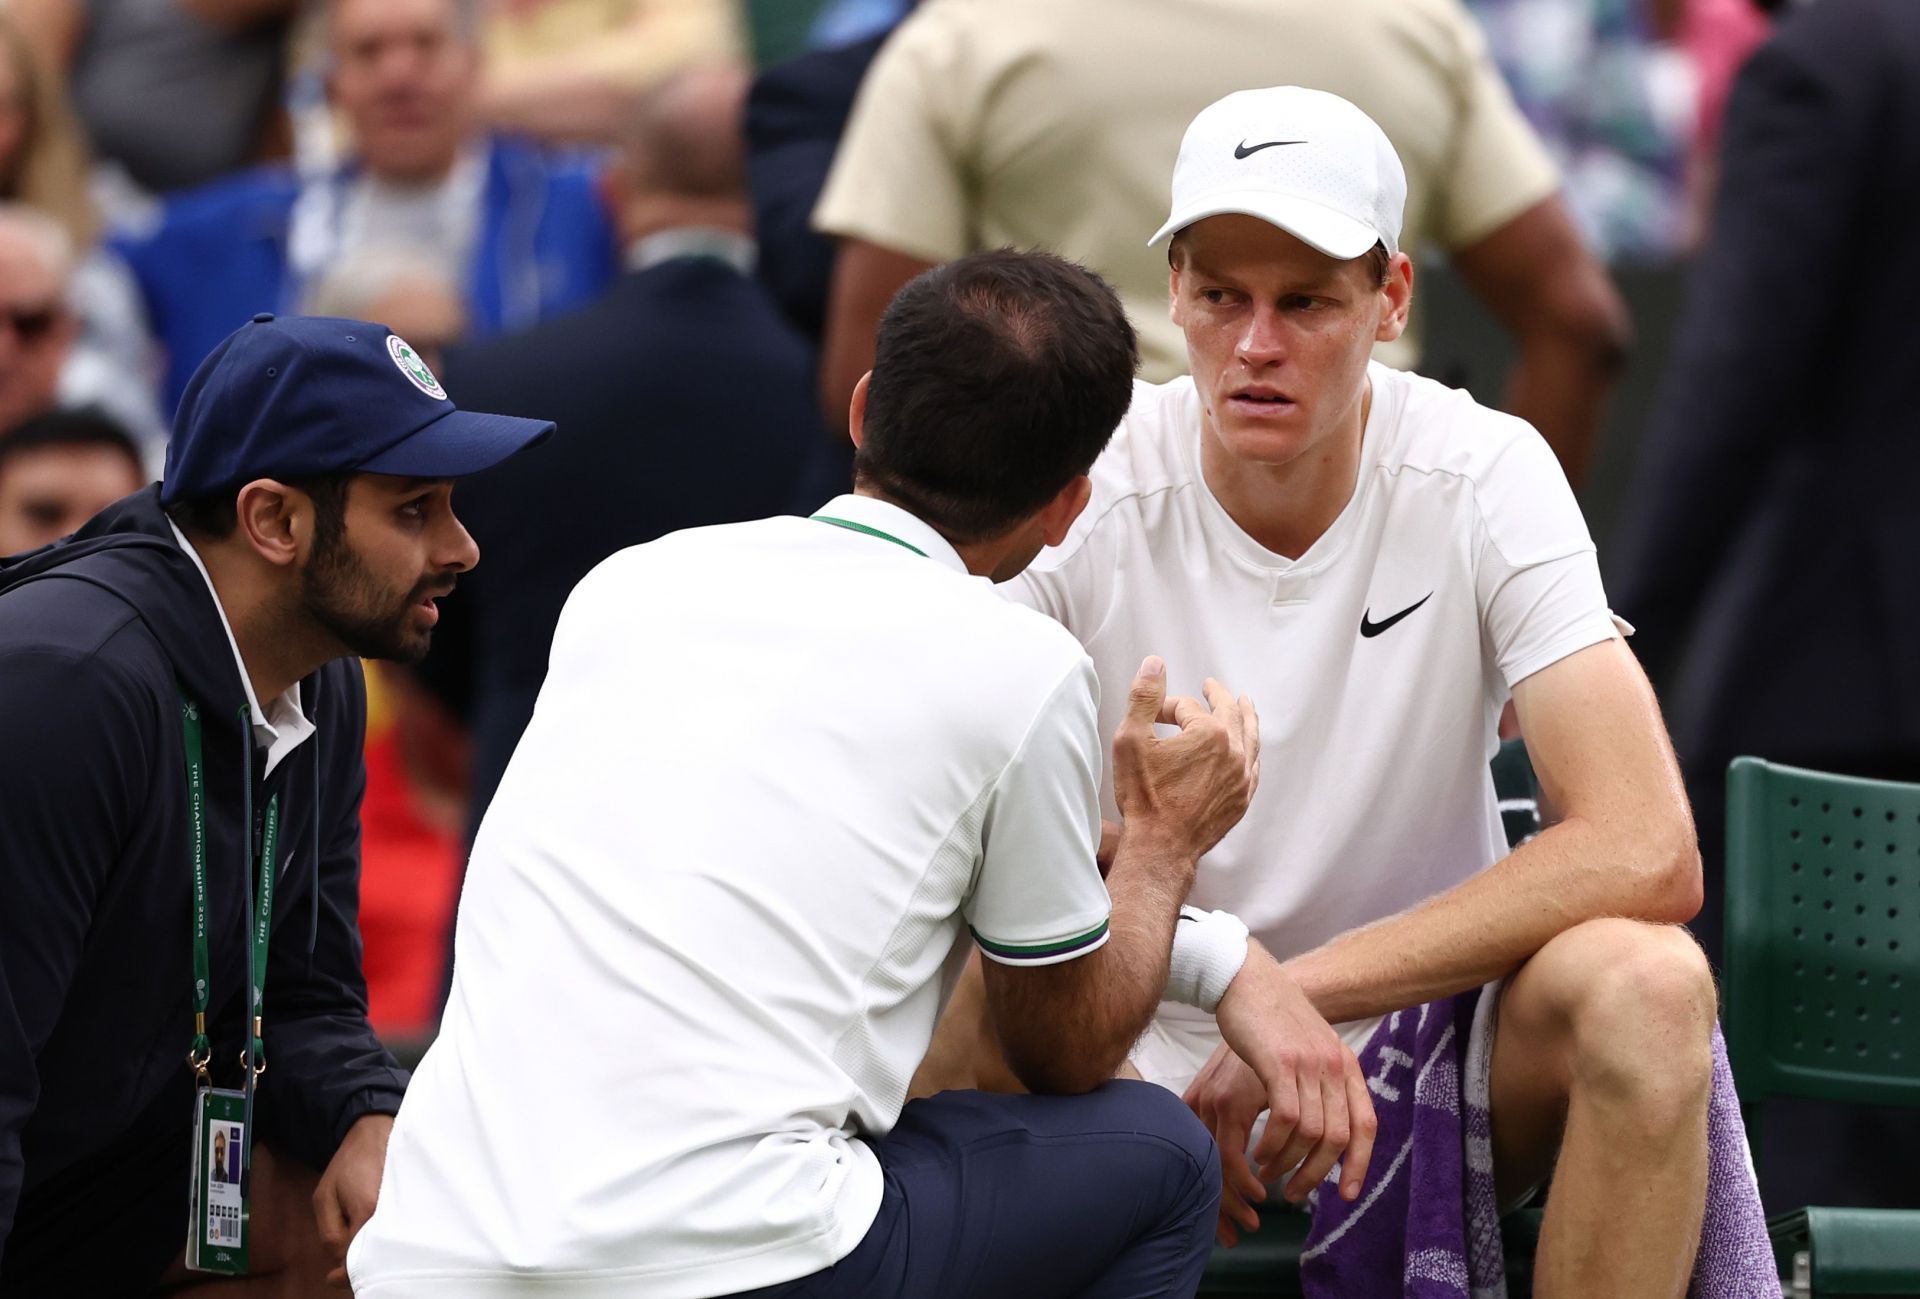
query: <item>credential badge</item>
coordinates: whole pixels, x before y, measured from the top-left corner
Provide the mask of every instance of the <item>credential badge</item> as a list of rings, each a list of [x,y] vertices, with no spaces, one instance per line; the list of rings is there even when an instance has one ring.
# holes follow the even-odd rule
[[[442,400],[448,400],[448,395],[423,359],[398,334],[390,334],[387,340],[387,349],[397,367],[415,387],[430,396]]]

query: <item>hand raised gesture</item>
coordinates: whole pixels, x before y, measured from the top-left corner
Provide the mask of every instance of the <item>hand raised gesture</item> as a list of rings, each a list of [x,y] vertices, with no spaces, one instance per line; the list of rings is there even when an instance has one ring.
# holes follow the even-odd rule
[[[1146,658],[1130,690],[1128,708],[1113,742],[1115,796],[1129,834],[1143,833],[1170,839],[1194,859],[1209,850],[1238,822],[1247,809],[1258,780],[1260,743],[1257,711],[1248,696],[1235,697],[1226,686],[1210,678],[1202,684],[1206,702],[1185,696],[1167,697],[1165,663],[1155,655]],[[1178,725],[1179,734],[1163,739],[1154,736],[1154,723]]]

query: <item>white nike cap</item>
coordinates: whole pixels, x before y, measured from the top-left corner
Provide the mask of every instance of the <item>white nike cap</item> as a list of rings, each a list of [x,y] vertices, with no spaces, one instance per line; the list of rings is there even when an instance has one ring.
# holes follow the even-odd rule
[[[1340,96],[1293,85],[1233,92],[1202,110],[1186,130],[1173,171],[1171,217],[1149,242],[1151,247],[1205,217],[1231,213],[1257,216],[1331,257],[1344,260],[1362,256],[1378,243],[1397,253],[1407,186],[1402,164],[1383,131],[1367,114]]]

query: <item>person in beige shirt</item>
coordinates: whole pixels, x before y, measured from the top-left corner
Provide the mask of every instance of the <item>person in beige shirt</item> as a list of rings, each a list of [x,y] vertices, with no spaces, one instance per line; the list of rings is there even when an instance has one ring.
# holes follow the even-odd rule
[[[1519,344],[1506,405],[1541,429],[1577,482],[1604,398],[1625,355],[1625,308],[1571,221],[1554,168],[1487,57],[1481,32],[1458,0],[1052,0],[928,0],[889,39],[867,77],[813,221],[840,242],[822,365],[823,409],[843,429],[850,390],[870,365],[876,321],[895,291],[926,266],[995,246],[1044,247],[1084,262],[1116,285],[1140,335],[1144,378],[1159,383],[1187,371],[1185,342],[1169,318],[1167,257],[1138,237],[1165,213],[1169,172],[1185,125],[1205,105],[1233,90],[1292,83],[1340,94],[1380,122],[1406,166],[1405,246],[1440,250]],[[1377,358],[1406,369],[1418,362],[1418,322],[1404,341],[1381,346]]]

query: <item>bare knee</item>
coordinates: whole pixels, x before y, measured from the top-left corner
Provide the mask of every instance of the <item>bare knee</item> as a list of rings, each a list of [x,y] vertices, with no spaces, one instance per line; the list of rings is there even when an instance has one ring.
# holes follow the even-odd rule
[[[1656,1123],[1703,1104],[1711,1082],[1711,1035],[1718,999],[1710,967],[1697,943],[1680,927],[1611,919],[1582,924],[1555,941],[1578,939],[1584,974],[1570,1003],[1570,1072],[1575,1086],[1584,1086],[1603,1099],[1629,1102]]]

